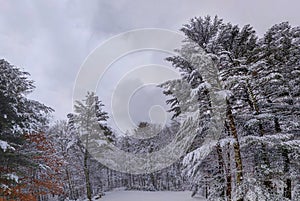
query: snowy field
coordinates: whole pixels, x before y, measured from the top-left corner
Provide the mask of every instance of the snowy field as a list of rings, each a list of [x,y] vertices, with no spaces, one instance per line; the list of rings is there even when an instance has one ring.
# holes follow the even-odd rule
[[[206,199],[197,197],[191,198],[191,192],[154,192],[134,191],[117,191],[113,192],[107,192],[105,196],[98,200],[105,201],[203,201]]]

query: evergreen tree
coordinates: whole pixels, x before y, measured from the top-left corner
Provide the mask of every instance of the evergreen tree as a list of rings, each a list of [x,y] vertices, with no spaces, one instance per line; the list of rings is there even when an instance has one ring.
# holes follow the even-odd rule
[[[185,172],[197,186],[197,181],[204,185],[208,175],[222,185],[215,185],[211,182],[211,189],[207,198],[214,200],[218,199],[237,200],[248,199],[253,189],[260,189],[260,199],[282,200],[286,198],[292,199],[292,186],[298,186],[296,181],[292,184],[291,173],[295,166],[291,164],[292,156],[299,152],[299,146],[294,146],[298,141],[296,134],[299,128],[297,121],[299,108],[299,28],[293,28],[287,23],[283,23],[273,26],[262,39],[258,39],[252,27],[247,25],[240,29],[237,25],[225,24],[222,19],[208,17],[202,18],[193,18],[189,24],[183,26],[182,30],[186,36],[183,47],[178,51],[179,56],[167,58],[182,74],[182,80],[169,81],[162,85],[165,90],[165,94],[174,96],[168,101],[172,107],[170,111],[175,113],[174,117],[182,118],[182,114],[187,112],[186,108],[197,105],[201,115],[198,136],[210,136],[212,131],[206,126],[212,121],[214,92],[225,95],[226,103],[226,113],[222,133],[219,140],[215,145],[215,150],[208,154],[205,161],[201,153],[206,151],[200,146],[203,141],[198,144],[194,144],[184,160],[186,167]],[[212,168],[217,174],[213,174],[205,169],[214,162],[218,168]],[[189,87],[183,87],[183,81],[189,84]],[[212,62],[206,62],[205,57],[209,57]],[[211,84],[218,79],[219,84]],[[271,156],[268,152],[277,153]],[[194,101],[197,94],[197,103]],[[278,172],[284,172],[283,176]],[[282,193],[280,189],[285,189]],[[214,81],[211,77],[215,77]]]
[[[27,98],[27,95],[35,88],[32,80],[29,79],[29,73],[23,71],[2,59],[0,63],[0,142],[0,195],[7,194],[16,183],[9,175],[18,175],[21,177],[27,173],[22,171],[22,167],[36,165],[30,156],[22,152],[22,148],[25,141],[25,134],[38,133],[44,130],[48,122],[48,115],[54,110],[36,101]]]
[[[104,106],[98,98],[94,93],[88,93],[86,97],[83,101],[76,101],[74,108],[75,114],[68,115],[70,123],[79,135],[79,137],[83,145],[82,149],[83,155],[84,153],[83,160],[83,168],[85,177],[86,189],[86,194],[88,199],[91,200],[93,195],[92,188],[90,178],[90,173],[91,157],[88,151],[95,146],[101,146],[102,143],[112,142],[113,140],[112,133],[110,129],[107,125],[107,121],[108,117],[107,113],[103,110],[103,106]]]

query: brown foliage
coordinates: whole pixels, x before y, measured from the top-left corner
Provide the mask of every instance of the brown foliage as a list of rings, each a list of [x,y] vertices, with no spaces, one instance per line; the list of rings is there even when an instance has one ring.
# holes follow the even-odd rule
[[[46,138],[45,134],[41,133],[36,134],[28,134],[25,136],[27,140],[25,145],[21,151],[29,155],[32,154],[31,159],[34,165],[32,165],[25,167],[18,167],[18,172],[21,172],[22,176],[17,184],[13,185],[10,189],[5,192],[0,192],[4,197],[0,197],[0,201],[12,200],[31,201],[36,201],[39,197],[51,194],[54,195],[58,195],[63,193],[61,173],[61,168],[63,164],[62,160],[58,157],[56,151],[53,147],[51,142]],[[16,172],[16,170],[9,170],[12,172]]]

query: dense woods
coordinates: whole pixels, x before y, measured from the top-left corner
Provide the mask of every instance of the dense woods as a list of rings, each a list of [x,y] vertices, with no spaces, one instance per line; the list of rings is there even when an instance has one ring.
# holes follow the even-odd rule
[[[36,88],[28,73],[4,60],[0,60],[0,200],[20,200],[24,201],[45,200],[92,200],[93,197],[116,188],[123,188],[127,190],[172,191],[192,190],[192,196],[199,194],[210,200],[236,200],[240,201],[265,200],[300,200],[300,70],[300,27],[293,27],[287,22],[276,24],[267,30],[263,36],[259,37],[251,25],[240,26],[225,22],[217,17],[195,17],[180,29],[186,38],[176,51],[178,55],[166,58],[182,74],[180,79],[170,80],[160,85],[168,99],[169,111],[173,116],[171,122],[162,128],[149,122],[141,122],[133,132],[137,135],[157,131],[157,135],[148,139],[138,139],[131,136],[120,136],[107,122],[109,117],[99,96],[92,92],[87,92],[85,100],[78,100],[74,107],[74,112],[68,114],[65,120],[55,122],[50,115],[55,110],[27,97]],[[172,165],[157,172],[146,174],[131,174],[119,172],[106,167],[93,158],[87,148],[93,142],[110,143],[124,151],[136,154],[154,152],[161,149],[173,140],[180,139],[189,125],[193,130],[193,142],[185,155]]]
[[[181,31],[185,34],[186,38],[178,56],[167,58],[173,65],[181,71],[183,80],[191,85],[190,99],[196,98],[198,106],[194,111],[199,111],[200,122],[204,129],[197,134],[204,137],[212,135],[211,129],[204,122],[214,121],[214,111],[224,112],[222,121],[223,127],[215,141],[210,153],[207,157],[203,158],[201,153],[203,150],[197,146],[192,151],[188,153],[183,161],[185,166],[183,171],[206,196],[210,200],[299,200],[299,92],[299,63],[300,43],[299,27],[293,27],[286,22],[274,25],[268,30],[262,38],[258,38],[251,26],[247,25],[241,28],[230,23],[225,23],[217,17],[213,18],[208,16],[203,18],[193,18],[189,24],[184,25]],[[176,90],[175,96],[169,100],[173,105],[171,110],[176,112],[176,116],[184,115],[191,112],[188,108],[183,111],[181,106],[189,102],[177,92],[183,89],[174,84],[176,80],[167,82],[164,86],[168,95]],[[223,104],[213,104],[216,95],[223,99]]]

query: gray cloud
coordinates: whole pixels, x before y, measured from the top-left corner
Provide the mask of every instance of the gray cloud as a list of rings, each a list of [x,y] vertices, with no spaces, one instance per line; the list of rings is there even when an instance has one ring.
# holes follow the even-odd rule
[[[114,114],[110,113],[111,117],[110,123],[116,125],[115,128],[119,127],[120,130],[124,132],[131,129],[141,121],[149,121],[150,119],[149,113],[151,106],[160,105],[166,109],[165,100],[166,100],[161,91],[156,87],[156,83],[161,83],[161,80],[166,80],[170,77],[176,77],[177,73],[172,71],[168,72],[167,66],[163,59],[169,55],[161,52],[143,51],[129,54],[117,61],[112,65],[110,67],[99,82],[97,89],[97,93],[106,105],[106,111],[113,111]],[[166,66],[164,70],[161,66],[142,66],[151,63]],[[155,117],[158,112],[153,112]]]
[[[193,16],[218,15],[226,21],[242,25],[251,23],[260,35],[270,26],[281,21],[289,21],[294,25],[300,25],[300,15],[298,9],[300,4],[298,0],[283,1],[285,0],[248,1],[230,0],[226,1],[212,0],[201,1],[197,0],[116,0],[99,1],[95,0],[89,1],[72,0],[58,1],[39,1],[35,0],[9,1],[0,0],[0,56],[6,59],[15,65],[22,67],[32,74],[32,79],[36,81],[37,90],[30,96],[56,109],[55,118],[65,118],[66,113],[71,112],[72,104],[72,91],[74,82],[80,66],[88,54],[103,41],[116,34],[133,29],[151,27],[177,30]]]
[[[165,118],[164,120],[165,115],[168,116],[167,112],[166,112],[169,108],[165,101],[166,101],[166,97],[163,96],[161,89],[157,88],[157,86],[155,85],[147,85],[145,86],[140,88],[132,95],[129,106],[129,113],[135,125],[138,125],[138,123],[144,121],[149,122],[154,121],[156,123],[164,123]],[[155,106],[160,106],[161,108],[161,112],[157,107]]]

